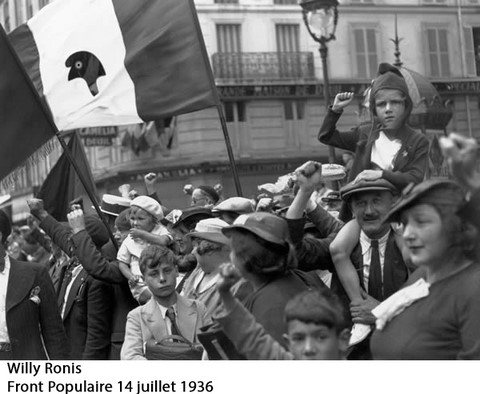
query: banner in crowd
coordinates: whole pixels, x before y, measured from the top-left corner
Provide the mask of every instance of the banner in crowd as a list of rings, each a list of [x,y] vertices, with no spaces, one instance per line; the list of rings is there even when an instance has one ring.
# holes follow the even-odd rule
[[[41,187],[36,197],[43,199],[44,203],[44,207],[53,217],[59,221],[67,221],[67,214],[69,211],[70,202],[76,198],[81,197],[87,204],[87,198],[85,189],[72,165],[64,152],[51,170]],[[77,132],[73,132],[67,146],[71,153],[79,169],[82,173],[94,195],[98,195],[91,170],[80,138],[77,134]]]
[[[20,26],[10,34],[11,41],[40,95],[45,96],[58,129],[65,130],[85,127],[134,124],[198,110],[215,105],[208,61],[203,54],[203,38],[198,26],[195,7],[192,0],[97,0],[93,1],[57,0],[45,7],[24,25]]]
[[[35,161],[49,152],[53,147],[50,141],[55,134],[53,125],[41,104],[40,100],[17,58],[9,42],[3,27],[0,24],[0,108],[1,130],[0,159],[0,179],[4,188],[8,187],[13,179],[12,177],[6,177],[14,170]]]

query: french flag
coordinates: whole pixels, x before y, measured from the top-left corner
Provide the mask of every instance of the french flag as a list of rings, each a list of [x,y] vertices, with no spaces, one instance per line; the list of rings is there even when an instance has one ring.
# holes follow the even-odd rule
[[[206,54],[193,0],[55,0],[26,23],[12,32],[9,38],[38,93],[45,98],[58,130],[66,130],[86,127],[133,124],[195,111],[215,105],[217,99],[211,71]]]

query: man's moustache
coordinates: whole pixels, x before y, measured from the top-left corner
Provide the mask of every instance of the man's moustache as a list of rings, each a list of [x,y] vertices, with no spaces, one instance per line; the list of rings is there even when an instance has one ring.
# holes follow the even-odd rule
[[[377,220],[381,217],[377,216],[364,216],[363,219],[367,221],[376,220]]]

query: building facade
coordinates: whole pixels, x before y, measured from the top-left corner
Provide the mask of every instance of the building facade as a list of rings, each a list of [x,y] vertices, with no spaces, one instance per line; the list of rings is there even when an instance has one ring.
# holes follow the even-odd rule
[[[307,32],[297,0],[195,0],[204,39],[225,115],[234,155],[244,196],[256,195],[258,183],[270,182],[309,159],[327,162],[328,148],[318,142],[316,136],[326,109],[323,93],[323,72],[317,44]],[[400,41],[400,57],[404,66],[427,77],[437,89],[443,102],[453,110],[453,116],[446,129],[434,133],[454,131],[480,139],[480,0],[342,0],[338,8],[339,17],[335,40],[330,42],[327,61],[331,99],[339,91],[355,91],[357,104],[350,106],[339,122],[339,128],[349,129],[359,122],[364,92],[375,75],[378,62],[394,62],[395,20]],[[110,130],[84,131],[91,142],[108,146],[86,146],[87,152],[100,193],[116,193],[119,185],[126,183],[143,192],[143,175],[153,170],[160,176],[159,192],[165,205],[180,208],[188,204],[188,198],[181,192],[185,184],[223,184],[225,197],[236,193],[225,144],[216,109],[212,108],[176,117],[157,134],[160,138],[146,139],[140,126],[120,127]],[[45,6],[46,0],[0,0],[0,21],[8,32]],[[32,188],[39,185],[60,152],[56,153],[20,178],[13,194],[18,201],[32,193]],[[25,214],[19,202],[14,210],[15,218],[20,221]]]

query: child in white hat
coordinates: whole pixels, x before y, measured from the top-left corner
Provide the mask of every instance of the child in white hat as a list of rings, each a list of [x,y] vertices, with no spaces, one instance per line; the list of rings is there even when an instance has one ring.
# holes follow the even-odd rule
[[[154,245],[167,246],[171,243],[173,238],[165,226],[160,223],[163,218],[163,212],[159,203],[154,199],[147,196],[139,196],[132,200],[130,204],[130,221],[132,227],[129,234],[122,243],[117,254],[117,259],[119,262],[119,267],[124,276],[129,280],[130,288],[134,297],[140,304],[144,304],[150,297],[150,293],[144,281],[140,270],[139,263],[140,256],[143,250],[149,245],[154,244]]]

